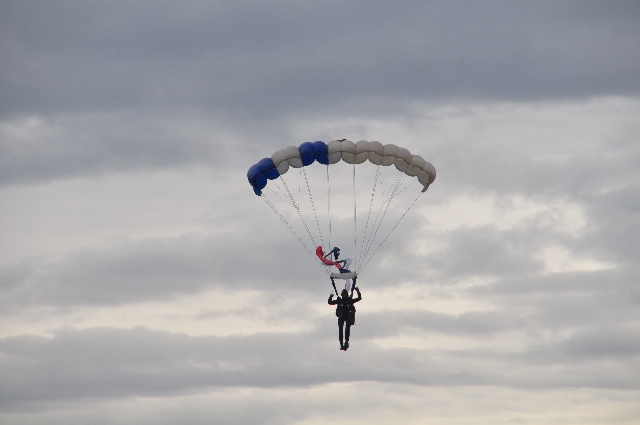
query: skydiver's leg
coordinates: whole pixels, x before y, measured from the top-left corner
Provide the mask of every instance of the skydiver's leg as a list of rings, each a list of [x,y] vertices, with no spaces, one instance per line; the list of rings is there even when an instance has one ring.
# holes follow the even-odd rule
[[[345,341],[344,346],[345,350],[349,347],[349,343],[350,333],[351,322],[350,320],[346,320],[345,323]]]
[[[339,338],[341,349],[342,349],[344,345],[343,342],[343,325],[345,322],[346,321],[342,318],[340,318],[338,319],[339,331]]]

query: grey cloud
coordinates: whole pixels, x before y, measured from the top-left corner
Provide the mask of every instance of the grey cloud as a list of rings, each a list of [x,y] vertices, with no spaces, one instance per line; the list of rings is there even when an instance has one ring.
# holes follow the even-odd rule
[[[213,167],[234,160],[226,154],[235,141],[223,132],[215,132],[215,120],[207,120],[195,113],[149,114],[136,111],[127,111],[103,115],[83,114],[43,119],[35,118],[9,120],[0,125],[0,184],[39,181],[141,168],[173,167],[187,164],[200,163]]]
[[[617,359],[637,356],[640,352],[640,333],[636,326],[627,328],[620,326],[616,328],[602,328],[584,332],[562,344],[561,349],[566,355],[578,360],[587,361],[594,358],[601,358],[613,360]]]
[[[259,422],[266,425],[279,425],[303,418],[313,416],[315,412],[305,411],[305,406],[297,405],[293,409],[291,403],[283,402],[274,397],[264,397],[265,391],[258,390],[238,393],[232,389],[227,393],[223,392],[219,393],[195,394],[188,396],[165,399],[155,398],[131,398],[117,401],[118,408],[114,409],[112,400],[94,399],[89,400],[30,403],[5,407],[2,417],[5,424],[38,423],[64,423],[68,425],[89,423],[100,424],[165,425],[180,423],[186,423],[192,425],[250,425]],[[180,406],[174,404],[177,400],[184,401]],[[313,405],[317,406],[318,402],[309,400]],[[322,407],[315,407],[317,411],[323,411]]]
[[[596,327],[606,326],[619,342],[635,327],[640,319],[638,308],[640,304],[640,287],[637,282],[637,269],[623,270],[605,270],[598,272],[578,272],[516,278],[502,277],[495,283],[473,286],[463,289],[451,284],[447,286],[450,290],[455,288],[456,293],[493,306],[487,311],[477,311],[454,315],[422,310],[405,309],[402,305],[392,304],[388,306],[389,311],[370,313],[366,308],[366,299],[358,310],[358,330],[361,335],[371,338],[377,338],[397,335],[412,328],[431,332],[472,337],[477,336],[488,337],[519,330],[536,339],[543,339],[547,333],[562,335],[577,333],[567,344],[568,349],[576,344],[586,335],[591,335],[589,341],[595,343],[601,336],[604,345],[609,337],[604,337],[604,331],[592,334],[590,330]],[[423,283],[424,291],[433,284]],[[554,346],[554,352],[560,349]]]
[[[593,231],[588,235],[587,240],[594,251],[603,258],[630,265],[636,265],[640,248],[640,225],[639,227],[640,198],[638,194],[640,190],[640,185],[637,181],[638,177],[633,173],[629,173],[628,180],[623,186],[604,195],[596,196],[589,204],[589,210],[593,217],[594,227]]]
[[[332,367],[341,352],[335,353],[334,344],[326,344],[317,336],[265,334],[246,337],[191,337],[184,335],[150,331],[143,328],[120,330],[106,328],[83,331],[63,331],[51,339],[27,336],[6,338],[2,341],[3,369],[12,374],[7,376],[2,389],[4,402],[19,401],[30,393],[33,400],[154,394],[174,394],[194,388],[245,385],[253,386],[306,385],[332,380],[347,381],[355,377],[349,374],[340,376],[340,371]],[[344,367],[358,365],[352,358]],[[29,382],[38,375],[35,385]],[[364,373],[361,366],[356,374]]]
[[[1,63],[0,86],[4,107],[3,133],[0,137],[0,183],[40,180],[141,167],[168,167],[192,163],[218,164],[229,159],[226,150],[252,152],[268,143],[274,146],[291,136],[284,128],[294,116],[337,117],[345,114],[395,116],[414,101],[490,99],[548,99],[637,93],[639,78],[631,78],[633,87],[605,88],[606,84],[625,84],[619,72],[637,73],[640,56],[637,45],[638,19],[632,3],[619,2],[606,11],[596,3],[505,4],[501,3],[440,3],[393,5],[361,3],[280,3],[276,4],[191,2],[177,7],[140,3],[80,4],[60,2],[5,2],[0,23],[2,56],[10,59]],[[578,164],[540,162],[514,145],[484,156],[485,144],[449,141],[431,154],[441,174],[451,183],[469,184],[469,176],[482,174],[485,185],[533,194],[568,189],[586,195],[601,180],[602,159],[584,152]],[[637,159],[637,152],[603,168],[609,178],[619,166]],[[575,88],[584,72],[612,73],[616,75],[586,76],[585,88]],[[550,63],[540,79],[526,74],[546,62]],[[512,88],[507,87],[514,66],[513,78],[522,80]],[[580,61],[604,60],[605,68]],[[516,59],[527,54],[534,65]],[[41,124],[25,125],[33,116]],[[597,58],[596,52],[613,58]],[[242,146],[232,141],[237,134]],[[561,87],[545,89],[547,83]]]
[[[565,381],[565,385],[578,386],[590,386],[608,388],[614,387],[632,389],[638,387],[635,378],[629,379],[629,374],[637,376],[637,358],[640,353],[638,338],[637,326],[629,327],[619,326],[615,328],[602,327],[574,331],[573,335],[555,343],[542,344],[531,347],[526,352],[510,357],[507,361],[511,362],[516,359],[524,364],[513,371],[523,377],[523,373],[530,373],[531,384],[544,386],[555,385]],[[536,375],[543,372],[548,367],[556,368],[556,375]],[[562,365],[561,369],[556,366]]]
[[[96,304],[127,303],[148,299],[165,299],[178,292],[201,289],[204,285],[203,280],[196,278],[203,273],[204,256],[191,256],[179,245],[173,249],[169,244],[156,241],[140,243],[135,249],[129,246],[118,246],[106,251],[92,251],[86,250],[73,255],[65,261],[50,263],[45,260],[33,265],[28,275],[23,275],[20,283],[4,294],[4,305],[40,303],[69,304]]]
[[[516,354],[472,350],[439,352],[432,350],[382,349],[361,339],[354,333],[353,345],[347,356],[337,349],[337,341],[328,338],[336,329],[326,327],[309,334],[260,334],[242,337],[193,337],[138,328],[127,330],[100,328],[79,331],[67,329],[59,332],[51,338],[28,336],[7,337],[1,340],[3,379],[0,389],[4,406],[21,403],[86,398],[117,398],[133,396],[160,396],[210,388],[236,386],[264,387],[285,386],[305,386],[328,382],[373,381],[414,383],[420,385],[431,385],[454,381],[459,384],[476,385],[500,384],[519,387],[574,385],[638,387],[637,375],[631,373],[638,350],[637,343],[625,344],[626,348],[617,350],[618,363],[614,366],[607,362],[608,356],[600,356],[579,364],[575,363],[575,351],[588,350],[598,349],[612,339],[595,338],[595,343],[580,337],[563,343],[547,345],[544,356],[540,356],[540,348]],[[556,372],[559,364],[566,366],[561,379]]]
[[[196,105],[213,110],[232,110],[245,116],[280,113],[305,107],[318,110],[361,98],[369,103],[404,102],[401,98],[426,99],[470,97],[497,99],[538,99],[638,93],[638,9],[631,3],[619,3],[619,8],[627,7],[632,13],[610,13],[591,3],[576,8],[575,3],[478,3],[436,2],[403,4],[283,2],[266,5],[250,2],[223,3],[183,2],[179,8],[155,3],[126,3],[92,4],[12,2],[4,5],[2,28],[3,77],[0,86],[4,101],[3,115],[14,113],[36,114],[84,109],[119,109],[153,104]]]
[[[637,267],[629,268],[583,272],[554,273],[540,276],[503,278],[492,284],[470,288],[468,294],[498,307],[499,312],[526,329],[530,335],[542,336],[546,332],[562,335],[580,330],[586,331],[597,328],[625,329],[636,326],[640,318],[637,311],[640,304],[640,288],[637,277]]]
[[[36,304],[73,305],[83,304],[96,305],[125,304],[147,300],[169,299],[178,294],[188,294],[218,286],[227,286],[237,288],[264,288],[273,277],[281,273],[283,267],[287,269],[286,277],[275,284],[270,282],[266,288],[272,291],[309,289],[311,282],[295,278],[310,274],[304,262],[286,260],[296,257],[296,246],[290,244],[255,238],[251,250],[261,254],[246,256],[247,245],[237,233],[226,237],[186,235],[176,239],[155,239],[117,245],[102,249],[88,249],[72,254],[63,260],[52,262],[45,259],[31,260],[15,265],[6,266],[3,271],[3,303],[8,309],[12,305]],[[243,266],[247,261],[251,261],[252,267]]]
[[[503,111],[509,108],[520,111],[524,120],[511,127],[500,112],[488,115],[497,121],[491,125],[486,121],[479,119],[481,112],[460,104],[451,113],[458,125],[449,127],[446,134],[437,135],[437,127],[428,130],[438,136],[429,136],[429,159],[438,169],[438,180],[430,190],[431,196],[447,188],[445,194],[453,189],[465,188],[473,193],[486,192],[498,195],[516,194],[532,197],[571,199],[584,205],[605,205],[599,200],[615,197],[617,193],[631,195],[625,188],[636,185],[638,174],[634,165],[640,161],[640,148],[637,142],[639,127],[635,118],[638,114],[636,107],[611,102],[595,114],[588,107],[581,107],[578,121],[570,106],[562,116],[539,115],[527,106],[503,105]],[[618,119],[593,125],[596,115],[604,116],[613,109],[620,111]],[[424,122],[446,120],[453,121],[452,117],[444,115],[424,118]],[[512,120],[519,116],[513,113]]]
[[[508,275],[514,273],[523,273],[539,271],[541,267],[541,263],[531,257],[532,247],[520,234],[512,235],[510,231],[501,232],[492,226],[483,226],[478,228],[462,228],[452,231],[448,241],[449,246],[442,252],[437,253],[430,261],[439,268],[445,270],[446,276],[483,275]]]
[[[513,316],[508,312],[499,311],[481,312],[468,312],[457,315],[446,314],[424,310],[406,310],[397,305],[390,306],[396,309],[380,312],[368,313],[364,304],[357,314],[357,336],[365,338],[378,338],[398,335],[404,330],[411,328],[453,335],[476,336],[480,335],[487,336],[517,328],[527,324],[522,318]]]

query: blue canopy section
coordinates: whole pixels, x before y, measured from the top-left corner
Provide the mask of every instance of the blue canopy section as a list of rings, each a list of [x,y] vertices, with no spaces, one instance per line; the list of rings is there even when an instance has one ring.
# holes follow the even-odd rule
[[[313,143],[309,142],[304,142],[299,147],[300,155],[302,162],[303,166],[307,166],[311,164],[315,161],[315,153]]]
[[[329,165],[328,160],[328,149],[327,144],[321,141],[317,141],[313,143],[313,144],[315,155],[315,157],[316,161],[320,163],[320,164]]]
[[[268,181],[281,176],[271,158],[263,158],[258,163],[251,166],[246,174],[249,182],[253,188],[256,195],[260,196]],[[328,151],[327,144],[321,141],[309,142],[302,143],[299,147],[300,158],[303,166],[307,166],[317,161],[318,163],[328,165]]]
[[[261,191],[266,185],[268,180],[272,180],[277,178],[281,175],[276,168],[271,158],[263,158],[256,164],[250,167],[247,173],[247,177],[249,182],[253,188],[256,195],[261,195]]]

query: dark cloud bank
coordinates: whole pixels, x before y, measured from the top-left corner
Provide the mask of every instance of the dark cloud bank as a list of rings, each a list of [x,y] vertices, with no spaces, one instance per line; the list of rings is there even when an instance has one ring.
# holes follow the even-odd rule
[[[4,2],[1,19],[3,64],[0,84],[4,115],[20,112],[30,114],[97,109],[110,110],[158,104],[228,110],[241,113],[294,110],[301,107],[327,106],[350,99],[376,99],[381,102],[441,98],[543,99],[638,93],[640,11],[637,2],[481,2],[414,2],[401,4],[386,2],[283,2],[182,2],[177,4],[134,2],[83,3],[65,2]]]
[[[333,117],[351,114],[366,116],[395,116],[407,113],[415,102],[507,100],[512,101],[581,99],[602,96],[636,96],[640,88],[640,13],[637,2],[520,2],[416,2],[405,3],[335,2],[181,2],[177,4],[136,2],[79,3],[73,2],[8,1],[0,5],[0,95],[0,116],[6,125],[0,133],[0,182],[30,181],[143,167],[163,167],[196,163],[216,164],[221,160],[234,160],[224,152],[235,135],[247,147],[290,137],[286,127],[295,116]],[[205,121],[218,124],[209,133],[226,133],[232,137],[192,137],[184,130],[203,127]],[[25,137],[24,128],[32,117],[40,118],[39,137]],[[22,128],[19,136],[10,131],[12,125]]]
[[[195,337],[140,328],[129,329],[97,328],[85,330],[61,330],[52,337],[23,336],[3,338],[0,342],[4,371],[0,398],[5,408],[29,402],[87,398],[175,395],[199,388],[245,386],[269,387],[280,386],[306,386],[332,382],[370,381],[391,382],[399,381],[424,385],[440,385],[454,382],[460,385],[504,385],[525,388],[589,386],[593,387],[638,389],[640,385],[631,360],[639,350],[637,330],[612,330],[605,328],[580,333],[559,344],[542,344],[523,353],[511,353],[492,350],[450,350],[382,349],[360,338],[351,350],[354,354],[346,359],[328,340],[334,326],[323,325],[319,330],[306,334],[271,334],[225,337]],[[362,314],[362,323],[376,322],[376,316]],[[418,317],[420,323],[430,322]]]

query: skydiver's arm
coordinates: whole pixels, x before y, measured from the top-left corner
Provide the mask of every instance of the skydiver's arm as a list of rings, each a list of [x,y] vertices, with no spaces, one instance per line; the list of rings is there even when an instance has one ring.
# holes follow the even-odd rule
[[[330,305],[334,305],[338,303],[339,296],[337,300],[333,300],[333,293],[330,293],[330,295],[328,299],[328,304]],[[331,276],[330,278],[332,283],[332,285],[337,295],[337,291],[334,280]]]
[[[359,288],[356,287],[355,290],[357,292],[358,296],[357,298],[353,300],[353,303],[355,303],[361,300],[362,300],[362,298]]]

